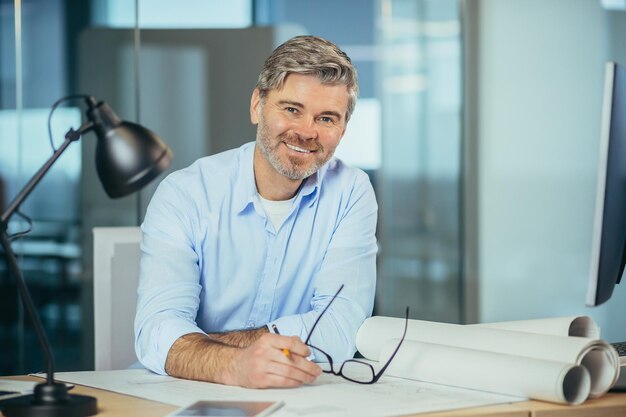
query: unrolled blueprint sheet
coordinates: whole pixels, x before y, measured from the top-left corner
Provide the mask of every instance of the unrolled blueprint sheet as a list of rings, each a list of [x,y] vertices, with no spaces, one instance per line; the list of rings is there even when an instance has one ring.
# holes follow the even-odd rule
[[[376,384],[368,385],[355,384],[338,377],[323,374],[315,384],[293,389],[269,389],[257,390],[184,380],[154,374],[141,368],[132,370],[87,372],[78,372],[56,373],[56,379],[126,394],[178,406],[186,406],[198,400],[255,400],[284,401],[286,405],[274,413],[271,417],[303,417],[374,416],[378,417],[393,416],[499,404],[526,400],[524,398],[508,396],[432,384],[392,377],[383,377]]]

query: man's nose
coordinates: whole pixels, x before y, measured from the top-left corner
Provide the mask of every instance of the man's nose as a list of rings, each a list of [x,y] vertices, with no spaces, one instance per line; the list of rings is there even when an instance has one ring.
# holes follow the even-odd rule
[[[316,124],[314,118],[302,118],[295,123],[294,129],[294,133],[298,135],[302,140],[308,140],[317,138],[318,132]]]

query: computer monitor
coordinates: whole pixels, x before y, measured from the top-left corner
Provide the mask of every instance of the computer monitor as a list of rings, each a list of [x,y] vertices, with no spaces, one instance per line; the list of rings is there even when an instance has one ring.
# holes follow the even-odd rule
[[[586,303],[589,307],[602,304],[610,298],[616,284],[620,282],[626,261],[626,69],[614,62],[606,62],[604,99],[596,198],[591,264]]]

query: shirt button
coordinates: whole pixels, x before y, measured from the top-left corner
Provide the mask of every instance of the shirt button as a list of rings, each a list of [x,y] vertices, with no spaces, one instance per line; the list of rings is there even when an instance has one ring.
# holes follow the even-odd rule
[[[251,328],[255,326],[255,322],[253,321],[249,321],[248,323],[248,327]]]

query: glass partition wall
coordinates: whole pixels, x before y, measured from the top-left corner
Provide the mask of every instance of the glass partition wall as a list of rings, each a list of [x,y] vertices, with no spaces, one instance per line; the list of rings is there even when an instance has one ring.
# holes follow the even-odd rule
[[[463,298],[461,271],[460,177],[461,173],[461,42],[459,5],[457,0],[353,0],[332,3],[333,14],[327,16],[318,2],[295,1],[269,2],[275,6],[270,12],[256,10],[259,17],[267,16],[267,24],[298,24],[304,32],[324,36],[338,43],[352,59],[359,73],[360,95],[346,134],[337,150],[337,156],[367,172],[375,188],[379,205],[378,238],[379,242],[378,279],[375,314],[401,316],[406,305],[411,305],[411,317],[450,322],[463,322]],[[347,20],[355,24],[346,26]]]
[[[366,171],[374,185],[379,203],[379,272],[375,314],[400,315],[408,304],[414,318],[454,322],[462,321],[459,208],[461,68],[459,19],[457,0],[256,0],[221,1],[99,0],[86,1],[56,0],[0,1],[0,207],[5,205],[51,153],[46,124],[51,103],[67,94],[88,93],[108,102],[123,119],[142,123],[160,134],[176,153],[171,169],[180,169],[200,157],[229,149],[254,139],[255,132],[248,115],[249,97],[264,59],[277,44],[297,34],[316,34],[334,41],[352,57],[359,73],[361,94],[337,156]],[[92,228],[96,226],[138,226],[157,182],[139,194],[114,201],[107,199],[96,177],[94,166],[94,136],[88,134],[63,155],[21,210],[32,219],[34,231],[14,244],[51,342],[59,370],[93,370],[93,277]],[[40,371],[44,366],[30,323],[24,318],[13,281],[7,276],[4,261],[0,260],[0,341],[4,349],[0,361],[0,376]],[[67,129],[79,126],[82,116],[81,102],[70,101],[56,110],[52,119],[53,144],[58,145]],[[16,215],[10,227],[16,232],[28,227],[28,222]]]
[[[410,305],[412,318],[451,322],[462,322],[463,302],[461,267],[460,181],[461,171],[461,40],[458,2],[453,0],[440,1],[382,0],[378,36],[381,54],[378,64],[378,95],[382,110],[382,153],[377,196],[380,205],[379,226],[379,271],[376,303],[377,314],[401,316],[406,305]]]
[[[81,100],[68,100],[56,108],[50,119],[51,138],[48,133],[48,120],[53,103],[63,97],[74,94],[93,94],[80,89],[78,67],[78,39],[83,30],[92,24],[92,3],[87,1],[55,0],[1,0],[0,9],[0,209],[4,208],[64,140],[65,133],[71,128],[78,128],[83,120],[84,106]],[[91,191],[86,192],[81,188],[84,178],[83,164],[93,166],[94,154],[83,160],[82,149],[86,142],[96,141],[94,134],[87,134],[80,141],[71,144],[24,203],[20,210],[25,216],[13,215],[8,231],[15,234],[32,228],[28,234],[13,241],[13,247],[55,355],[56,370],[93,369],[92,314],[90,259],[92,250],[85,248],[86,221],[81,208]],[[25,317],[14,281],[7,273],[4,257],[0,251],[0,369],[0,376],[42,371],[46,365],[30,321]],[[124,118],[135,120],[135,114],[127,113]],[[134,217],[129,224],[137,224]]]

